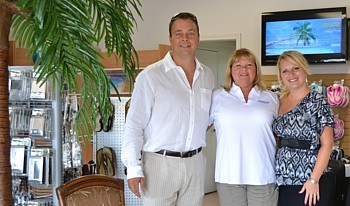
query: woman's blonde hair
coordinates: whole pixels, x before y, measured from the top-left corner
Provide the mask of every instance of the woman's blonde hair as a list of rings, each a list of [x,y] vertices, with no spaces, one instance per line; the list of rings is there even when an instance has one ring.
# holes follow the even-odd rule
[[[232,89],[232,84],[234,81],[232,77],[232,65],[241,58],[244,57],[255,63],[256,69],[256,75],[254,79],[253,86],[257,85],[260,90],[265,90],[266,86],[264,81],[262,77],[261,67],[259,62],[253,52],[248,49],[244,48],[242,48],[233,52],[228,60],[228,62],[224,78],[225,78],[225,82],[222,86],[226,91],[230,91],[231,87]]]
[[[278,75],[278,80],[280,83],[282,87],[282,89],[280,94],[281,98],[282,96],[289,93],[290,92],[288,88],[284,85],[282,81],[280,63],[281,65],[281,60],[285,60],[298,67],[304,71],[307,75],[311,75],[311,71],[310,70],[308,61],[306,59],[300,52],[292,50],[293,51],[286,51],[281,54],[278,59],[277,65]]]

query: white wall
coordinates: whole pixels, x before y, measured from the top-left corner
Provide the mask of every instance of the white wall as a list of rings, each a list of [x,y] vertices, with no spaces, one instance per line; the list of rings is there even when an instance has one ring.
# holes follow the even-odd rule
[[[138,26],[133,37],[134,45],[137,50],[142,50],[157,49],[158,44],[169,44],[168,37],[168,26],[171,16],[180,11],[188,11],[194,13],[198,18],[201,37],[226,36],[232,34],[241,34],[241,46],[251,49],[260,58],[261,20],[261,12],[307,9],[334,7],[347,7],[348,16],[350,16],[350,4],[348,0],[295,0],[291,1],[279,0],[220,0],[177,0],[173,1],[165,0],[146,0],[142,2],[141,12],[143,16],[143,21],[138,18]],[[313,73],[350,73],[350,63],[345,64],[313,65],[311,67]],[[275,74],[275,67],[263,67],[263,74]]]

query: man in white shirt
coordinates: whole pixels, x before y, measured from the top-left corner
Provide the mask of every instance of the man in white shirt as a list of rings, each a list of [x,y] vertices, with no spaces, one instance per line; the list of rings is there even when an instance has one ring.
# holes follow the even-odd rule
[[[192,206],[201,206],[204,195],[205,156],[201,151],[205,144],[206,130],[208,126],[212,90],[214,89],[214,77],[212,71],[197,60],[195,56],[199,41],[199,28],[197,19],[193,14],[186,12],[181,12],[172,17],[169,26],[169,38],[172,49],[163,59],[147,67],[137,76],[130,106],[127,114],[122,151],[122,160],[127,169],[128,186],[136,196],[141,197],[145,206],[183,205]]]

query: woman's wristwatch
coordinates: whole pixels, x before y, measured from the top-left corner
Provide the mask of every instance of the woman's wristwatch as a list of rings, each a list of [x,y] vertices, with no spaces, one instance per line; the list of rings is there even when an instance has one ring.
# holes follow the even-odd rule
[[[310,177],[308,180],[313,184],[318,184],[319,182],[314,179]]]

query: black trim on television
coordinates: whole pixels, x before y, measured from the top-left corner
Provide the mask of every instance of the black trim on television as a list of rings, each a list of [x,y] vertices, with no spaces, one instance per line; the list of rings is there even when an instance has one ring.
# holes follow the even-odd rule
[[[267,39],[266,24],[272,22],[278,22],[298,20],[312,20],[328,18],[337,17],[341,16],[341,39],[339,43],[341,48],[339,52],[331,53],[318,52],[318,50],[312,50],[312,53],[304,53],[305,58],[307,59],[310,64],[337,63],[345,63],[348,58],[349,41],[348,30],[350,26],[350,18],[346,18],[346,7],[337,7],[333,8],[314,9],[304,10],[283,11],[273,12],[266,12],[262,13],[261,26],[262,24],[261,41],[261,65],[276,65],[278,57],[283,51],[284,45],[277,49],[275,53],[266,54],[266,48]],[[287,48],[284,50],[293,50]]]

